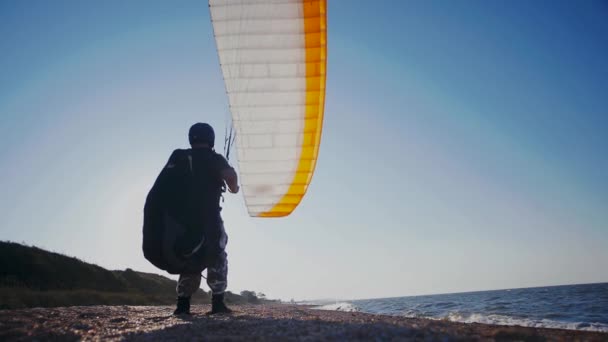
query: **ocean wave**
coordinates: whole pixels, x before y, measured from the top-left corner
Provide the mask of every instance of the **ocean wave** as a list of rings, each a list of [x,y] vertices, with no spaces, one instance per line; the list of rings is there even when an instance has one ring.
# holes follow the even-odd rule
[[[327,304],[312,308],[314,309],[323,310],[338,311],[353,312],[357,312],[362,311],[357,306],[351,303],[345,302],[336,302],[338,303]]]
[[[574,330],[579,330],[603,332],[608,332],[608,324],[591,322],[563,322],[546,319],[539,320],[524,318],[519,318],[501,315],[491,314],[487,315],[475,313],[471,314],[466,314],[455,312],[450,312],[444,319],[455,322],[470,323],[476,323],[500,325],[519,326],[542,328],[550,328]]]
[[[404,310],[406,311],[402,311],[399,315],[400,316],[408,318],[421,318],[435,320],[439,320],[439,318],[434,317],[426,315],[417,310]]]
[[[608,324],[593,322],[565,322],[546,319],[537,319],[523,318],[494,314],[490,314],[450,312],[445,316],[441,317],[424,315],[419,310],[404,310],[398,316],[410,318],[421,318],[433,320],[448,320],[453,322],[491,324],[495,325],[516,326],[577,330],[604,332],[608,332]],[[346,302],[336,302],[334,303],[321,305],[313,308],[319,310],[324,310],[350,312],[366,312],[376,314],[381,312],[371,312],[368,310],[363,310],[352,303]],[[385,312],[383,314],[391,314]]]

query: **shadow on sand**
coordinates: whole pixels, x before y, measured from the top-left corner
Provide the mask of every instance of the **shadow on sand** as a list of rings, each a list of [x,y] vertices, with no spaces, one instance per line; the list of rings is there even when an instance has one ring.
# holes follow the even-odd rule
[[[322,340],[339,341],[352,340],[376,341],[409,340],[456,341],[476,339],[469,332],[453,334],[443,329],[416,328],[383,322],[356,323],[348,322],[335,322],[316,319],[262,318],[249,315],[225,316],[206,316],[201,314],[181,318],[184,323],[159,330],[143,333],[133,333],[123,336],[124,340],[131,341],[153,341],[228,340],[265,341],[306,340],[315,341]],[[493,336],[493,340],[503,340],[544,341],[543,336],[511,334],[504,331]]]
[[[182,318],[184,324],[176,325],[159,330],[145,333],[134,333],[124,336],[125,340],[131,341],[170,340],[245,340],[249,341],[272,340],[298,340],[302,339],[315,340],[385,340],[397,338],[428,338],[428,332],[384,323],[373,324],[333,322],[318,320],[280,319],[274,318],[261,318],[247,315],[233,316],[216,316],[194,315],[195,316]],[[440,339],[446,338],[452,340],[449,336],[435,336]]]

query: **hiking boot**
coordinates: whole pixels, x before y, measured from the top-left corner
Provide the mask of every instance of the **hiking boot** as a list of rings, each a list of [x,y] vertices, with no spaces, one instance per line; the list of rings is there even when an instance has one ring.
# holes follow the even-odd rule
[[[176,315],[180,315],[184,314],[186,315],[190,315],[190,297],[177,297],[177,307],[173,314]]]
[[[207,315],[220,314],[228,314],[232,313],[232,310],[227,307],[224,302],[224,293],[220,294],[212,295],[212,307],[211,311],[207,313]]]

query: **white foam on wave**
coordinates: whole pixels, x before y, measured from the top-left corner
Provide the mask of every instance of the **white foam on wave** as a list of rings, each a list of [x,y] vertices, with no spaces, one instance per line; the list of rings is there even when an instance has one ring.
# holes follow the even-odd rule
[[[360,310],[358,307],[351,303],[345,302],[337,302],[335,303],[327,304],[312,308],[314,309],[323,310],[337,311],[354,312],[359,312]]]
[[[365,307],[361,308],[352,303],[344,301],[344,302],[337,301],[328,303],[327,301],[320,302],[318,300],[316,303],[310,302],[306,304],[311,305],[318,305],[311,309],[350,312],[365,312],[375,314],[381,314],[396,315],[411,318],[419,318],[435,320],[447,320],[455,322],[468,323],[475,323],[499,325],[510,326],[517,326],[560,329],[577,330],[601,332],[608,332],[608,324],[596,322],[568,322],[556,321],[548,319],[538,319],[522,318],[493,314],[486,314],[476,313],[470,314],[455,312],[451,312],[446,316],[427,316],[417,310],[406,310],[399,313],[392,312],[390,313],[379,310],[371,310]]]
[[[533,319],[519,318],[493,314],[488,315],[473,313],[475,314],[463,314],[451,311],[445,319],[455,322],[470,323],[476,323],[500,325],[519,326],[543,328],[549,328],[575,330],[579,330],[603,332],[608,332],[608,324],[600,323],[568,322],[562,322],[545,319],[537,320]]]

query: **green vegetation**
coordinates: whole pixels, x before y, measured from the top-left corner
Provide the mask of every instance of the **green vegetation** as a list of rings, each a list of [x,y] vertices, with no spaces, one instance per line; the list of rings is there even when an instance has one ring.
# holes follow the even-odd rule
[[[175,303],[175,293],[176,281],[156,274],[139,272],[129,269],[122,271],[110,271],[96,265],[87,263],[75,258],[16,243],[0,241],[0,309],[9,309],[31,307],[46,307],[88,305],[171,305]],[[233,304],[248,303],[259,303],[266,300],[263,294],[256,295],[253,291],[243,291],[240,295],[227,292],[226,301]],[[194,304],[210,303],[210,295],[201,289],[191,298]]]

